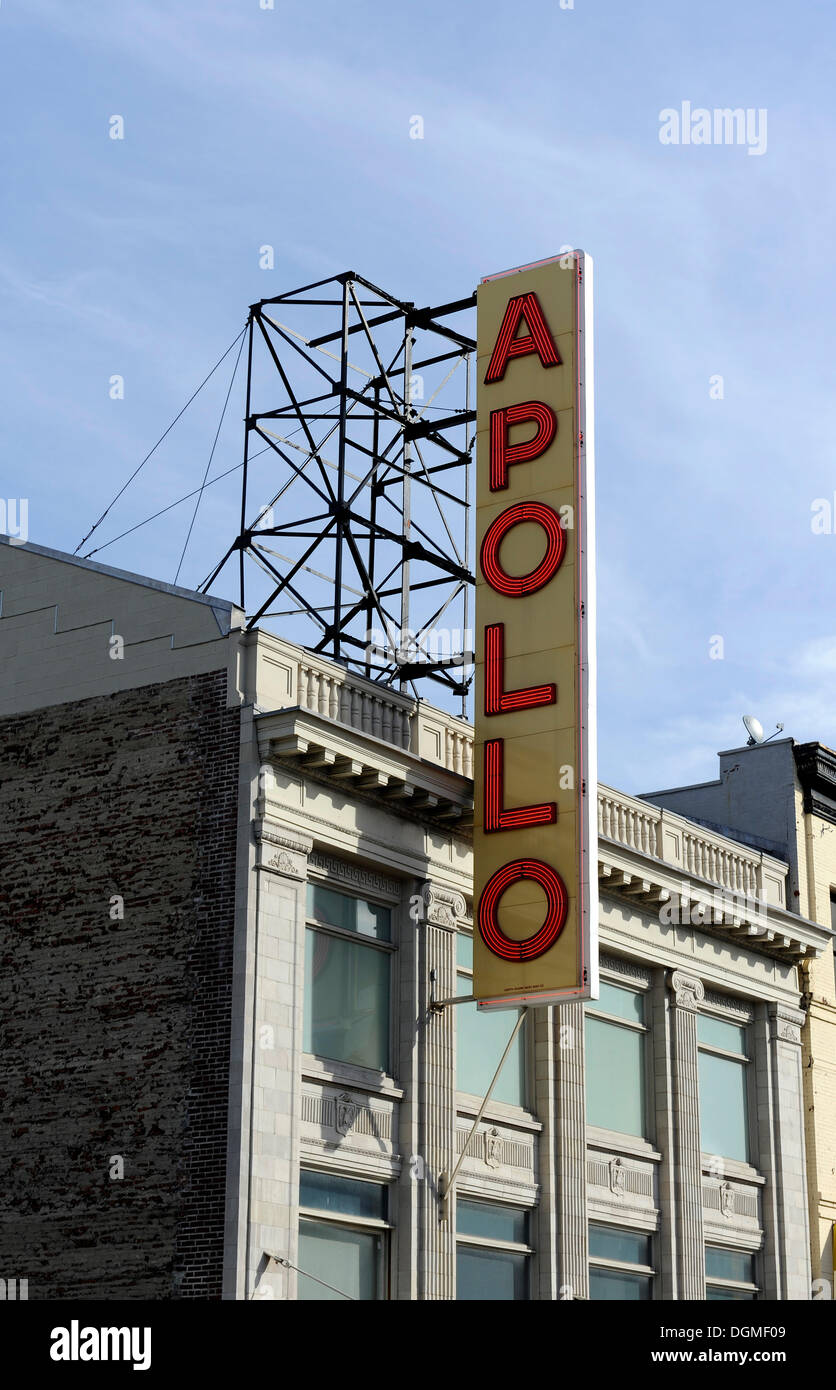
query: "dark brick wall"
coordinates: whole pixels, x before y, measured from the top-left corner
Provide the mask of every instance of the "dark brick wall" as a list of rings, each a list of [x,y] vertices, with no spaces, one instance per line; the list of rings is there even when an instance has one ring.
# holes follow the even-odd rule
[[[219,1298],[221,1290],[230,1027],[238,755],[240,711],[226,709],[226,673],[217,672],[47,709],[0,722],[0,1147],[3,1197],[0,1206],[0,1277],[29,1277],[29,1299]],[[124,920],[110,920],[110,898],[124,898]],[[124,1179],[110,1178],[111,1157],[124,1158]]]

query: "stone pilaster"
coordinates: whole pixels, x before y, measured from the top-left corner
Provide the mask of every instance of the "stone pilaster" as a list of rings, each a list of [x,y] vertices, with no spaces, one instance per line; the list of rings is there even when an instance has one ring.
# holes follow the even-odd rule
[[[586,1131],[584,1065],[584,1011],[582,1003],[566,1003],[554,1008],[554,1053],[556,1060],[556,1114],[554,1144],[556,1175],[557,1273],[558,1285],[557,1298],[568,1299],[589,1297],[586,1173]]]
[[[456,933],[459,920],[466,915],[463,895],[429,882],[423,886],[424,918],[419,924],[418,1016],[419,1092],[421,1097],[420,1152],[423,1173],[419,1201],[419,1248],[423,1254],[423,1265],[418,1274],[418,1298],[424,1300],[455,1300],[455,1202],[451,1201],[446,1221],[441,1220],[440,1178],[443,1172],[449,1174],[456,1161],[455,1036],[454,1004],[436,1012],[429,1009],[431,994],[442,1000],[456,995]]]
[[[671,997],[666,980],[666,970],[654,970],[652,986],[648,999],[651,1012],[651,1032],[653,1075],[653,1097],[655,1117],[655,1145],[662,1155],[658,1170],[658,1190],[659,1228],[654,1244],[654,1264],[657,1271],[656,1284],[656,1297],[670,1302],[677,1297],[678,1276],[676,1255],[677,1247],[676,1214],[678,1201],[676,1171],[676,1124],[673,1089],[674,1057]]]
[[[764,1296],[769,1299],[806,1300],[811,1298],[810,1245],[807,1206],[801,1035],[804,1013],[777,1002],[758,1007],[755,1031],[756,1103],[759,1168],[767,1182],[763,1203],[764,1244],[763,1267]]]
[[[257,919],[251,980],[252,998],[250,1138],[251,1194],[248,1225],[247,1298],[295,1299],[297,1280],[295,1269],[266,1261],[268,1255],[298,1263],[298,1230],[295,1216],[298,1206],[301,1094],[302,1023],[304,992],[307,859],[313,844],[307,836],[266,821],[257,827],[258,853]]]
[[[673,994],[672,1002],[674,1154],[677,1202],[676,1215],[676,1298],[688,1300],[702,1300],[705,1296],[705,1265],[702,1202],[702,1173],[700,1127],[697,1017],[699,1005],[705,996],[701,980],[674,970],[668,983]]]
[[[537,1146],[537,1171],[540,1188],[539,1203],[532,1215],[536,1230],[535,1244],[537,1252],[534,1262],[536,1277],[531,1293],[532,1299],[553,1300],[559,1297],[557,1194],[557,1161],[556,1148],[558,1128],[556,1122],[557,1048],[556,1019],[560,1018],[562,1009],[552,1007],[541,1007],[529,1010],[525,1028],[534,1030],[534,1110],[543,1127]]]

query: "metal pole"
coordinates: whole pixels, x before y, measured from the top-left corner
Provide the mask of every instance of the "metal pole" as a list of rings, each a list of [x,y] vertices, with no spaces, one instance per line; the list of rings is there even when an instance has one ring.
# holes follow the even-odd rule
[[[371,627],[374,610],[374,600],[372,595],[375,579],[375,551],[378,484],[379,429],[380,421],[380,387],[375,385],[372,432],[372,448],[373,468],[370,480],[371,485],[369,539],[369,564],[368,569],[370,589],[366,607],[367,616],[366,623],[366,677],[371,680]]]
[[[245,591],[244,534],[246,526],[246,515],[248,480],[249,444],[252,376],[253,332],[253,312],[251,308],[248,323],[248,356],[247,369],[245,437],[243,465],[241,515],[239,557],[240,607],[245,614]]]
[[[470,420],[466,419],[465,450],[467,457],[465,464],[464,545],[464,569],[470,570],[470,489],[471,485]],[[469,600],[470,596],[469,585],[465,584],[463,599],[463,617],[462,652],[476,649],[468,640],[469,613],[470,609]],[[471,401],[471,379],[472,357],[469,352],[466,356],[466,412],[469,417]],[[467,716],[467,695],[462,693],[461,702],[461,715],[464,720]],[[462,667],[461,678],[463,685],[466,681],[466,671]]]
[[[409,597],[410,565],[406,547],[411,539],[411,487],[412,443],[405,431],[411,422],[412,374],[412,323],[407,319],[405,328],[404,351],[404,417],[405,425],[403,449],[403,540],[404,544],[401,580],[401,609],[399,641],[398,645],[402,659],[406,660],[404,649],[404,635],[409,630]],[[402,689],[406,682],[402,678],[401,683]]]
[[[453,1190],[459,1169],[467,1154],[471,1142],[483,1117],[496,1083],[512,1046],[526,1016],[526,1010],[521,1010],[492,1080],[479,1109],[462,1151],[448,1180],[444,1172],[440,1178],[441,1210],[440,1220],[446,1220],[449,1212],[449,1197]]]
[[[345,499],[345,470],[347,415],[347,397],[349,334],[349,279],[343,282],[341,371],[340,382],[340,405],[338,463],[336,547],[334,602],[333,654],[335,660],[340,658],[340,635],[344,521],[343,514]]]

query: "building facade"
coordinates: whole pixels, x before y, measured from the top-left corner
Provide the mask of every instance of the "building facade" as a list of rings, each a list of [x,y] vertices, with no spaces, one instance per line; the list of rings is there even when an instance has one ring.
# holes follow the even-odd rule
[[[259,630],[247,632],[235,606],[31,546],[0,545],[2,700],[2,834],[11,848],[3,1012],[12,1208],[2,1226],[6,1276],[29,1277],[29,1298],[428,1299],[808,1299],[812,1294],[803,1051],[805,962],[827,960],[832,932],[794,896],[793,868],[775,841],[759,847],[642,800],[599,786],[600,1000],[527,1011],[486,1107],[483,1103],[518,1016],[478,1014],[472,995],[472,730],[468,724]]]
[[[787,891],[793,910],[825,926],[836,925],[836,753],[819,742],[798,744],[790,738],[719,753],[719,778],[712,782],[649,794],[647,800],[674,809],[754,845],[766,846],[788,864]],[[806,1016],[803,1031],[803,1077],[814,1298],[832,1299],[834,1284],[834,1224],[836,1220],[836,975],[832,941],[819,956],[806,957],[801,964],[802,1001]]]

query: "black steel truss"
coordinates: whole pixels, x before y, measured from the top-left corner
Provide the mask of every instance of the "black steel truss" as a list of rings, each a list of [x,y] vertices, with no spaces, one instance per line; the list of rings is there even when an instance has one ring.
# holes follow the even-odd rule
[[[471,466],[475,435],[471,396],[476,344],[458,325],[475,305],[475,295],[427,309],[399,300],[352,272],[345,273],[251,305],[248,322],[246,408],[240,532],[201,588],[207,592],[237,553],[240,602],[251,626],[276,618],[303,622],[303,645],[377,682],[411,687],[428,677],[465,701],[472,678]],[[256,457],[267,455],[267,481],[257,484],[273,496],[252,515]]]

